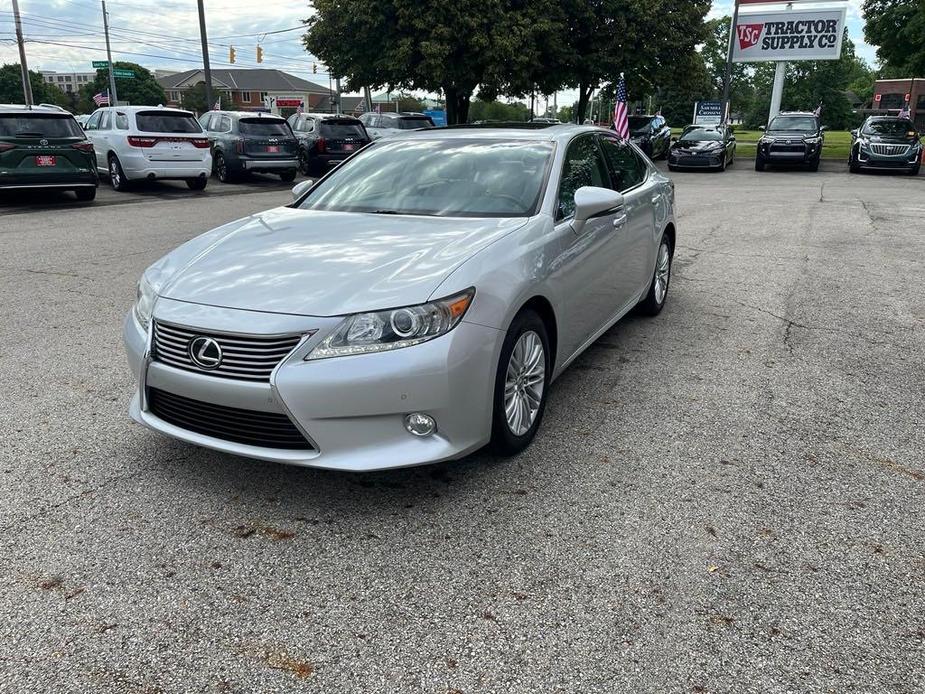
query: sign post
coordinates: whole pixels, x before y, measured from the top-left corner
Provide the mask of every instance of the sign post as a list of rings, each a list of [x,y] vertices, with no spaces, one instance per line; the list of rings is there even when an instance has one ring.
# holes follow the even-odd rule
[[[695,103],[694,114],[692,123],[696,125],[713,125],[723,123],[728,114],[724,109],[724,102],[718,101],[699,101]]]

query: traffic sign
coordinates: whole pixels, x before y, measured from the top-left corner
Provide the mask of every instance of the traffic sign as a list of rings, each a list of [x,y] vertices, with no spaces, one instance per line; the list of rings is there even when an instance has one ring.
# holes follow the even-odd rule
[[[113,76],[117,78],[128,79],[134,79],[135,75],[134,71],[125,69],[113,69]]]
[[[92,61],[92,67],[98,69],[105,69],[109,67],[109,61]]]

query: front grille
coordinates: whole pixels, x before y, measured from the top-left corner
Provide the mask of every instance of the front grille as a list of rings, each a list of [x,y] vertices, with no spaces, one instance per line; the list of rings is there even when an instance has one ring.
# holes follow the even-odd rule
[[[268,448],[299,450],[313,450],[313,446],[309,443],[288,417],[282,414],[247,410],[218,405],[188,398],[154,388],[148,388],[148,407],[154,415],[175,426],[197,433],[232,442]]]
[[[301,339],[301,335],[268,336],[244,335],[211,332],[176,326],[154,321],[152,359],[177,368],[220,377],[253,381],[268,381],[273,370],[295,347]],[[190,355],[190,341],[201,336],[212,338],[220,345],[222,353],[221,364],[215,369],[204,369],[195,364]]]
[[[909,150],[909,145],[879,144],[874,143],[870,145],[871,149],[874,154],[885,156],[903,156],[907,154]]]

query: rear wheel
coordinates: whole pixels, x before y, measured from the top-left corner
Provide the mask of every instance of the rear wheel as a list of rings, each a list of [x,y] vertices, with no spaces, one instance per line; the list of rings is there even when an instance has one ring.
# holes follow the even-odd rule
[[[297,170],[289,170],[279,174],[282,181],[287,183],[291,182],[295,180],[297,174]]]
[[[125,175],[118,158],[115,154],[110,154],[108,159],[109,169],[109,174],[110,182],[114,190],[121,192],[128,191],[129,183]]]
[[[299,156],[298,169],[303,175],[309,175],[309,159],[304,149],[300,148],[299,152]]]
[[[221,152],[216,152],[214,159],[214,169],[219,180],[223,183],[228,183],[233,181],[233,177],[228,168],[226,160]]]
[[[664,306],[667,298],[673,254],[671,243],[667,235],[663,235],[658,249],[655,267],[649,291],[638,307],[639,312],[647,316],[654,316],[659,314]]]
[[[192,178],[186,179],[186,183],[189,189],[194,190],[204,190],[206,187],[208,179],[204,176],[202,177]]]
[[[94,200],[96,196],[97,190],[96,186],[93,187],[76,189],[74,192],[78,201],[90,201]]]
[[[510,456],[521,452],[531,443],[539,428],[545,408],[550,371],[550,356],[548,338],[543,320],[534,311],[528,310],[516,316],[506,334],[500,355],[495,384],[492,429],[492,446],[495,452],[504,456]]]

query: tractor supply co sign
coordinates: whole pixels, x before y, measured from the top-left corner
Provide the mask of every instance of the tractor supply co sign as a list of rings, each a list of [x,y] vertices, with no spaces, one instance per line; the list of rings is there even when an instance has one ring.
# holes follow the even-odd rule
[[[846,8],[793,11],[782,10],[739,14],[733,49],[733,62],[793,61],[804,60],[834,60],[839,59],[846,14]]]

